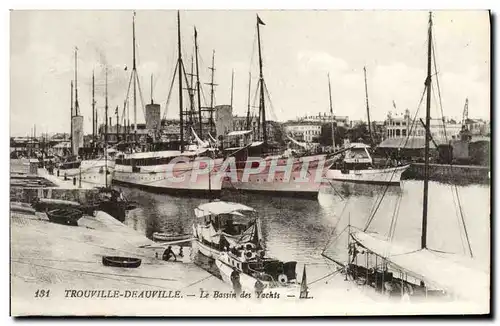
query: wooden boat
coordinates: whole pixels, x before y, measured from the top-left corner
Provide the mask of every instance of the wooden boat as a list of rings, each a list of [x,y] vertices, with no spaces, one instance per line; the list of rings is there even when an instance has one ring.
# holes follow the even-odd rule
[[[154,241],[169,242],[176,242],[186,240],[190,240],[188,239],[192,238],[192,234],[177,234],[165,232],[154,232],[152,236]]]
[[[352,143],[344,152],[344,157],[339,161],[335,162],[327,169],[322,183],[328,185],[332,182],[344,182],[370,184],[385,185],[399,185],[402,173],[408,169],[410,165],[406,165],[394,167],[378,168],[373,165],[373,160],[368,150],[370,148],[368,145],[360,143]]]
[[[142,261],[141,259],[137,258],[130,257],[110,256],[103,256],[102,258],[102,262],[104,266],[116,267],[129,268],[136,268],[140,266]]]
[[[245,232],[253,227],[254,223],[250,215],[254,212],[254,209],[245,205],[237,203],[221,201],[214,201],[198,206],[195,210],[195,216],[202,221],[193,225],[193,236],[197,240],[193,243],[200,253],[210,258],[217,258],[223,250],[232,248],[237,244],[239,239],[248,239],[249,235]]]
[[[80,203],[73,201],[57,199],[41,198],[38,198],[38,197],[33,200],[32,207],[36,209],[37,211],[41,211],[52,210],[58,208],[73,208],[78,209],[82,207]]]
[[[35,215],[36,211],[36,210],[29,205],[30,204],[19,202],[11,202],[10,205],[10,211],[13,212],[17,212],[30,215]]]
[[[256,25],[258,44],[259,79],[257,87],[260,91],[259,96],[259,111],[257,132],[250,127],[250,91],[251,77],[249,83],[246,129],[229,132],[225,136],[230,140],[235,137],[236,142],[231,141],[235,145],[225,149],[225,156],[234,157],[236,170],[233,177],[226,176],[221,184],[223,189],[283,196],[316,198],[321,185],[321,180],[327,164],[325,163],[326,155],[322,154],[314,155],[307,154],[300,157],[285,157],[285,153],[271,144],[268,140],[268,133],[266,116],[265,81],[264,81],[260,26],[264,24],[259,18]],[[259,172],[247,175],[248,167],[259,168]],[[240,146],[242,142],[246,146]]]
[[[266,255],[265,249],[262,240],[259,220],[257,218],[250,228],[243,233],[238,240],[235,245],[228,249],[224,248],[215,261],[217,267],[223,280],[227,283],[231,285],[236,293],[243,290],[253,293],[259,297],[264,294],[269,295],[278,294],[284,297],[293,296],[297,298],[304,288],[297,280],[296,267],[297,261],[284,262]]]
[[[75,68],[74,91],[75,99],[73,108],[73,81],[71,81],[71,112],[70,121],[71,129],[70,133],[71,137],[71,149],[69,154],[64,161],[57,164],[55,173],[58,178],[65,180],[72,180],[74,185],[83,183],[88,186],[95,187],[106,186],[111,183],[115,164],[112,156],[108,153],[107,144],[107,137],[104,137],[105,143],[101,156],[96,151],[84,159],[78,157],[82,144],[75,143],[76,135],[73,135],[74,131],[74,125],[75,121],[82,121],[81,124],[83,124],[83,117],[80,111],[78,99],[77,57],[77,49],[75,49]],[[92,79],[92,110],[95,111],[94,93],[95,89],[94,76]],[[106,118],[107,116],[107,77],[106,79]],[[94,115],[93,113],[93,123],[95,123]],[[105,123],[107,126],[108,122],[106,119]],[[93,135],[94,142],[96,137]],[[92,148],[94,151],[96,148]]]
[[[83,216],[83,212],[81,210],[73,208],[57,208],[59,209],[54,209],[46,212],[47,216],[50,221],[55,223],[76,226],[78,226],[78,220]]]
[[[152,191],[169,193],[176,196],[185,195],[190,197],[195,195],[212,197],[221,193],[222,180],[214,173],[206,173],[200,164],[199,159],[205,162],[212,159],[210,151],[206,148],[199,148],[195,150],[189,150],[185,144],[188,137],[185,136],[186,125],[182,117],[184,115],[183,98],[183,76],[183,69],[176,69],[179,79],[179,90],[180,122],[179,134],[180,138],[179,149],[172,150],[150,151],[130,153],[124,153],[118,156],[115,162],[115,170],[112,182]],[[180,14],[177,18],[178,26],[178,64],[182,65]],[[199,120],[202,116],[200,98],[199,80],[197,81],[198,88]],[[215,159],[214,166],[215,172],[222,163],[222,159]],[[133,65],[135,68],[135,51],[133,57]],[[133,69],[132,74],[137,73]],[[187,88],[192,89],[192,85]],[[136,74],[134,78],[138,78]]]
[[[425,84],[427,94],[425,132],[425,173],[423,193],[423,203],[421,237],[420,246],[416,248],[393,240],[398,214],[393,215],[387,237],[374,233],[367,232],[375,213],[373,212],[363,229],[355,229],[348,225],[348,232],[347,261],[340,261],[325,255],[324,256],[342,265],[347,278],[355,282],[359,285],[366,285],[374,288],[379,292],[390,297],[414,299],[422,298],[427,300],[431,297],[439,297],[446,300],[459,300],[480,305],[489,305],[490,291],[489,277],[488,273],[475,268],[475,262],[468,258],[448,253],[444,254],[428,247],[427,240],[429,184],[429,146],[431,135],[429,128],[430,122],[432,79],[438,72],[432,72],[432,13],[429,17],[428,64],[427,78]],[[471,258],[472,252],[463,216],[461,216]],[[458,210],[462,215],[462,209]]]

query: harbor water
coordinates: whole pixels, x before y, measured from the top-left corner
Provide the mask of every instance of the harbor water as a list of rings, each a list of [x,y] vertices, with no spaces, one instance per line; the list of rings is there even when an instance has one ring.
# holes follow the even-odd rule
[[[221,200],[239,202],[252,207],[257,210],[261,218],[262,232],[268,254],[285,261],[294,260],[298,262],[297,269],[299,275],[306,264],[309,283],[321,279],[320,283],[328,283],[328,278],[321,278],[333,272],[338,265],[321,255],[341,259],[347,256],[347,239],[345,229],[349,225],[363,229],[366,225],[372,210],[377,208],[368,230],[384,235],[388,234],[392,222],[394,230],[394,241],[407,243],[410,247],[419,248],[421,239],[423,188],[423,181],[408,181],[401,182],[401,187],[395,187],[335,184],[329,185],[319,193],[317,200],[291,198],[254,194],[223,193]],[[458,258],[470,256],[467,237],[471,246],[475,267],[488,271],[490,252],[490,185],[455,186],[430,181],[429,188],[428,232],[427,237],[428,247],[447,253],[456,253]],[[139,208],[129,212],[124,223],[151,238],[154,232],[168,232],[191,233],[193,223],[195,223],[194,208],[208,199],[174,197],[125,187],[120,187],[127,199],[137,202]],[[465,222],[467,232],[464,231],[463,222]],[[461,215],[458,201],[461,205]]]

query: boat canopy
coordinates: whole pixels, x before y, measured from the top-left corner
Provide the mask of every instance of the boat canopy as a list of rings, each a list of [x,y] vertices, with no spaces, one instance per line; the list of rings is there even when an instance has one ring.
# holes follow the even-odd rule
[[[232,214],[241,216],[245,216],[239,212],[242,211],[254,211],[254,209],[245,205],[237,203],[220,201],[215,201],[217,202],[212,202],[203,204],[195,208],[195,214],[197,218],[204,217],[210,215],[228,214]]]
[[[419,278],[425,282],[432,284],[444,290],[448,293],[462,298],[466,300],[471,300],[475,302],[482,302],[489,299],[490,287],[488,274],[483,271],[466,266],[451,257],[442,256],[437,253],[427,249],[412,248],[399,244],[393,243],[387,239],[377,234],[370,234],[363,232],[354,232],[352,235],[353,239],[359,244],[375,254],[386,259],[394,265],[408,274]]]
[[[227,136],[239,136],[246,135],[252,132],[251,130],[240,130],[236,131],[233,131],[228,133]]]

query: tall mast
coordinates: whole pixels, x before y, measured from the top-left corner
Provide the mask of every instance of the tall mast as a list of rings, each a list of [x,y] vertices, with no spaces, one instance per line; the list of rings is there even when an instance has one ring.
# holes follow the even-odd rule
[[[180,126],[180,146],[181,154],[184,150],[184,132],[183,111],[183,107],[182,84],[182,67],[183,67],[181,47],[181,43],[180,20],[180,15],[179,10],[177,15],[178,39],[178,52],[179,82],[179,104]]]
[[[250,105],[251,87],[251,72],[249,72],[249,76],[248,91],[248,97],[247,110],[246,125],[246,129],[249,130],[250,126]]]
[[[96,125],[95,106],[95,82],[94,69],[92,72],[92,138],[93,146],[95,146],[96,134]]]
[[[423,204],[422,228],[421,243],[421,249],[427,248],[427,224],[428,202],[429,161],[429,152],[430,130],[429,131],[430,123],[430,116],[432,76],[432,39],[432,13],[429,13],[428,42],[428,48],[427,77],[425,82],[426,88],[426,115],[425,138],[425,148],[424,153],[425,157],[424,172],[424,181]]]
[[[232,109],[233,107],[233,99],[234,83],[234,69],[232,71],[231,86],[230,101],[230,105]]]
[[[213,126],[214,122],[213,121],[214,101],[214,86],[215,86],[214,82],[214,78],[215,68],[214,64],[215,50],[213,50],[212,57],[212,65],[209,69],[211,70],[211,84],[210,82],[211,90],[210,110],[210,132],[213,133]]]
[[[132,71],[133,85],[133,95],[134,117],[134,141],[137,141],[137,107],[136,90],[137,86],[136,81],[137,77],[136,64],[136,51],[135,30],[135,18],[136,14],[134,10],[133,17],[133,67]]]
[[[265,110],[264,89],[263,67],[262,58],[261,46],[260,29],[259,25],[266,25],[260,18],[257,14],[257,29],[258,41],[259,63],[259,73],[260,73],[259,77],[260,91],[259,114],[261,115],[258,119],[262,121],[263,136],[263,140],[264,144],[267,144],[267,139],[266,116]]]
[[[191,67],[190,72],[188,75],[190,76],[190,80],[188,84],[189,84],[188,91],[190,99],[190,103],[189,120],[188,124],[191,126],[193,125],[193,117],[195,110],[195,102],[194,98],[195,94],[194,81],[195,72],[194,67],[194,55],[192,55],[191,58]]]
[[[334,119],[332,101],[332,95],[331,90],[330,77],[328,73],[328,80],[329,96],[329,100],[331,119],[331,123],[332,141],[332,145],[334,152],[335,150],[335,146],[334,127]]]
[[[123,134],[123,138],[122,138],[126,143],[127,139],[127,121],[124,115],[123,117],[122,115],[123,127],[122,126]],[[124,100],[124,105],[123,110],[124,114],[125,116],[126,109],[126,100]]]
[[[78,95],[78,91],[77,72],[77,53],[78,49],[79,48],[75,47],[75,115],[78,116],[79,114],[79,110]]]
[[[118,145],[119,139],[119,115],[118,106],[117,104],[115,111],[117,124],[116,122],[116,137],[117,143]]]
[[[153,97],[153,74],[151,74],[151,81],[150,90],[151,104],[154,104]]]
[[[203,139],[202,132],[202,118],[201,97],[200,85],[199,72],[199,66],[198,51],[197,34],[197,30],[195,26],[194,30],[195,46],[195,50],[196,72],[196,88],[197,96],[198,108],[199,130],[199,135],[200,139]]]
[[[71,81],[71,96],[70,119],[70,135],[71,153],[73,150],[73,118],[73,81]]]
[[[466,98],[463,112],[462,125],[462,129],[465,130],[466,125],[467,127],[468,113],[468,102],[469,104],[468,98]]]
[[[108,74],[107,67],[106,65],[105,72],[105,135],[104,139],[105,143],[105,147],[107,148],[108,134]]]
[[[105,187],[107,188],[108,184],[107,183],[107,177],[108,173],[107,164],[107,153],[108,123],[108,76],[107,65],[105,68],[105,135],[104,139],[105,143],[104,151],[105,163],[105,168],[104,172],[105,176]]]
[[[371,127],[370,113],[368,96],[367,79],[366,67],[364,67],[364,72],[365,88],[366,106],[367,111],[368,127],[370,138],[371,143],[373,144],[372,125]]]

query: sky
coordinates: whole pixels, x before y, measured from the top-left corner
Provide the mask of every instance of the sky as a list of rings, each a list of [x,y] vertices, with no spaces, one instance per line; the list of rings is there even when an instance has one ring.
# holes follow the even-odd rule
[[[215,11],[181,11],[182,52],[186,72],[190,71],[194,44],[193,27],[197,27],[200,59],[199,69],[205,103],[209,104],[210,94],[209,85],[212,53],[215,49],[215,104],[229,104],[231,95],[231,74],[234,69],[234,113],[245,116],[247,108],[249,71],[252,75],[251,91],[253,104],[258,77],[258,55],[256,41],[256,13],[262,18],[261,33],[264,77],[270,96],[267,106],[267,118],[284,121],[306,115],[329,112],[328,73],[331,81],[333,109],[336,115],[347,115],[352,120],[366,120],[365,88],[363,70],[366,65],[371,120],[384,120],[389,110],[396,114],[408,109],[414,114],[419,106],[426,74],[428,11],[301,11],[297,10],[265,11]],[[99,11],[11,11],[11,43],[10,120],[12,137],[28,135],[36,123],[37,132],[70,132],[70,82],[74,77],[74,48],[78,46],[78,89],[80,109],[86,132],[92,132],[91,89],[92,70],[95,72],[97,109],[102,122],[104,103],[105,66],[108,71],[109,114],[115,122],[114,109],[117,105],[121,116],[132,65],[132,11],[117,10]],[[435,11],[433,15],[437,73],[442,106],[445,116],[461,120],[465,99],[469,98],[469,117],[490,119],[490,24],[488,11]],[[177,12],[165,10],[137,10],[136,15],[137,67],[144,104],[151,102],[151,75],[153,75],[153,100],[162,105],[162,112],[169,118],[178,118],[178,91],[176,82],[167,108],[167,99],[177,57]],[[440,117],[436,85],[431,113],[433,118]],[[138,95],[138,123],[145,120]],[[425,105],[421,105],[418,116],[424,115]],[[130,110],[133,122],[132,104]]]

